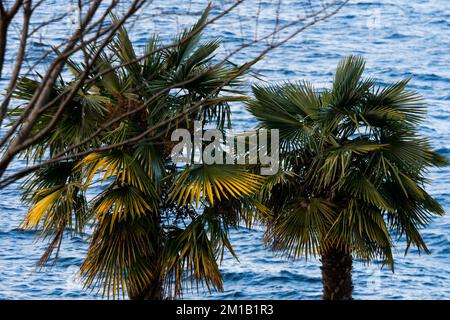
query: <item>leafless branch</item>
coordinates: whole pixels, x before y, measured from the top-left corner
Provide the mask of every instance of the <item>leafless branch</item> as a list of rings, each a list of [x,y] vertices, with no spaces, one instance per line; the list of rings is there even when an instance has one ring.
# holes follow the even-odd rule
[[[79,26],[72,34],[61,51],[51,63],[50,67],[41,80],[40,86],[33,97],[27,104],[19,118],[0,138],[0,148],[5,145],[0,160],[0,179],[18,153],[37,143],[52,130],[79,89],[87,85],[106,74],[129,64],[136,63],[155,53],[178,45],[182,42],[161,46],[124,64],[115,65],[109,69],[98,73],[90,78],[89,73],[100,53],[106,47],[119,28],[138,11],[146,1],[135,0],[117,22],[105,25],[106,18],[118,1],[112,1],[107,9],[95,20],[102,0],[91,1],[85,14],[84,5],[81,1],[78,2]],[[201,73],[184,81],[173,84],[159,91],[139,106],[121,114],[103,124],[91,135],[82,141],[66,148],[61,152],[49,158],[4,177],[0,182],[0,189],[44,166],[53,163],[82,157],[90,153],[109,150],[137,142],[143,139],[157,139],[162,133],[157,129],[172,128],[182,118],[197,111],[203,106],[214,102],[214,95],[235,78],[227,79],[216,87],[207,97],[187,107],[184,111],[145,130],[141,133],[117,144],[113,144],[80,151],[79,147],[84,145],[112,126],[147,107],[159,97],[174,88],[181,87],[194,81],[203,75]],[[281,22],[281,1],[278,2],[274,29],[259,36],[258,25],[261,12],[261,4],[259,4],[255,27],[254,38],[244,42],[238,47],[225,55],[217,65],[219,67],[226,63],[239,52],[261,43],[259,51],[235,76],[242,74],[269,53],[292,39],[306,29],[334,15],[346,4],[349,0],[338,0],[327,3],[315,10],[310,10],[303,15],[289,22]],[[20,45],[14,68],[1,106],[0,121],[0,129],[10,104],[12,93],[16,85],[24,59],[30,20],[32,14],[31,1],[21,1],[15,12],[0,6],[0,31],[5,30],[5,36],[10,22],[5,17],[16,14],[23,5],[23,19]],[[68,59],[79,52],[83,53],[85,70],[68,89],[54,99],[49,99],[50,91]],[[57,104],[57,109],[48,125],[36,134],[30,134],[44,112]],[[232,11],[246,0],[238,0],[208,21],[206,25],[213,24]],[[0,35],[0,76],[3,65],[4,53],[6,49],[6,37],[3,51],[2,46],[2,36]],[[92,56],[84,48],[94,43],[97,49]],[[185,41],[203,30],[193,30],[192,34],[180,41]],[[95,28],[96,33],[87,38]],[[1,26],[4,21],[6,26]]]

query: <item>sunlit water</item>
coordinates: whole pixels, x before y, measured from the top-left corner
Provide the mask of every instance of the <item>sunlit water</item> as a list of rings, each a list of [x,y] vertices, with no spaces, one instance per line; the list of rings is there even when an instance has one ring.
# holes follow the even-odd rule
[[[446,0],[428,1],[384,0],[380,4],[375,1],[353,1],[336,16],[307,30],[290,42],[272,53],[256,66],[256,70],[267,80],[276,81],[308,79],[320,87],[328,86],[338,60],[349,53],[363,55],[367,60],[367,73],[382,83],[412,77],[411,87],[421,93],[430,105],[427,120],[421,129],[422,133],[433,138],[434,147],[444,155],[450,156],[450,127],[448,123],[450,115],[450,32],[450,3]],[[77,273],[87,248],[85,239],[64,239],[59,261],[52,269],[36,271],[35,265],[45,245],[35,242],[37,236],[32,232],[24,232],[17,229],[26,209],[20,202],[17,186],[12,186],[0,193],[0,298],[55,299],[93,299],[102,297],[83,290]],[[321,281],[318,259],[288,261],[262,246],[262,231],[241,229],[232,233],[232,240],[240,262],[226,256],[222,266],[224,281],[224,293],[186,292],[184,298],[245,299],[320,299]],[[405,258],[402,243],[397,244],[395,274],[376,265],[367,267],[357,261],[354,266],[355,299],[450,299],[450,215],[434,221],[423,233],[432,255],[418,255],[414,250]],[[205,1],[193,1],[183,9],[178,6],[178,1],[155,1],[132,31],[137,45],[144,44],[149,33],[160,31],[165,39],[177,30],[177,26],[192,21],[194,14],[205,5]],[[242,42],[242,37],[252,36],[251,23],[245,24],[245,19],[254,19],[256,0],[249,0],[250,4],[244,6],[207,32],[208,37],[223,36],[225,50],[231,50]],[[450,170],[446,168],[429,172],[434,183],[428,189],[450,213]],[[256,122],[239,106],[234,106],[234,125],[239,129],[252,128]],[[287,1],[283,2],[282,19],[293,19],[305,1]],[[261,16],[259,24],[260,33],[274,25],[274,5],[267,1],[262,6],[273,13]],[[67,10],[67,1],[46,1],[50,13],[56,8]],[[57,29],[45,33],[47,42],[58,41],[61,36]],[[236,57],[235,62],[243,62],[247,54],[257,52],[257,47]],[[217,1],[222,8],[230,1]],[[244,19],[243,28],[238,21],[238,16]],[[161,14],[156,17],[145,17],[151,13]],[[20,167],[21,163],[17,162],[14,167]]]

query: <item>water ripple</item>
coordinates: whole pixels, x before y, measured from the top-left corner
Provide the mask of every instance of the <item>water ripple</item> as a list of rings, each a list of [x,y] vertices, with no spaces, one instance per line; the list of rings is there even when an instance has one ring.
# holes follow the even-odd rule
[[[272,81],[298,80],[306,78],[320,87],[328,87],[338,59],[349,54],[360,54],[366,57],[368,72],[382,84],[412,75],[411,87],[423,94],[430,106],[429,115],[425,124],[421,129],[423,133],[432,137],[434,145],[442,155],[450,156],[450,97],[449,93],[450,73],[448,66],[450,59],[450,35],[448,31],[450,15],[441,8],[448,7],[448,0],[427,1],[387,0],[375,2],[361,0],[352,2],[335,17],[308,30],[282,48],[271,53],[264,62],[256,66],[259,74]],[[60,260],[53,268],[36,272],[36,263],[46,243],[35,243],[35,233],[16,228],[24,217],[25,209],[20,203],[15,185],[1,192],[0,205],[0,299],[55,299],[97,299],[102,297],[92,292],[83,291],[79,278],[79,268],[87,249],[87,240],[64,238]],[[222,265],[225,292],[220,293],[186,292],[184,298],[249,299],[321,299],[320,267],[318,259],[289,261],[263,247],[261,230],[250,231],[243,229],[231,234],[240,262],[226,255]],[[435,219],[423,234],[433,254],[421,256],[414,250],[405,258],[403,245],[399,243],[396,248],[395,273],[376,264],[366,266],[357,261],[354,266],[355,299],[450,299],[450,216]],[[152,6],[160,15],[143,21],[134,33],[135,43],[144,46],[149,32],[160,31],[162,39],[171,39],[179,23],[191,23],[195,15],[189,15],[173,1],[158,0]],[[225,20],[209,29],[207,37],[221,36],[228,51],[242,42],[242,34],[240,28],[228,28],[239,24],[237,14],[230,14]],[[434,182],[428,189],[444,206],[448,213],[450,208],[450,170],[446,169],[432,169],[430,176]],[[232,105],[236,129],[252,128],[256,122],[238,105]],[[250,5],[239,13],[254,18],[254,0],[249,0]],[[302,1],[288,1],[292,14],[302,9]],[[190,1],[193,11],[198,12],[205,5],[203,0]],[[270,28],[272,17],[261,16],[260,28]],[[60,29],[55,31],[49,45],[63,37]],[[46,48],[37,43],[33,49],[39,52]],[[272,2],[265,2],[264,6],[270,6]],[[246,34],[252,30],[241,30]],[[243,61],[245,54],[238,57]]]

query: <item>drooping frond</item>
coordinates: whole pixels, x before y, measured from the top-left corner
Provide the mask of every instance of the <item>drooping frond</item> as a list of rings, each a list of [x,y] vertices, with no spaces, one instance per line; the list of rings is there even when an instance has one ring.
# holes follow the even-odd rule
[[[41,229],[39,237],[44,239],[51,238],[46,249],[38,263],[41,267],[47,263],[56,249],[54,260],[56,262],[61,244],[62,238],[66,231],[73,235],[81,236],[86,222],[87,203],[80,184],[76,182],[69,182],[69,183],[41,189],[34,189],[33,194],[28,201],[28,204],[32,205],[21,225],[25,229]]]
[[[269,229],[266,235],[266,239],[274,248],[283,250],[289,257],[312,256],[314,257],[321,253],[321,246],[325,245],[324,240],[331,225],[336,217],[335,206],[331,203],[321,198],[313,198],[309,199],[298,199],[290,204]]]
[[[87,205],[81,182],[77,173],[72,171],[75,164],[74,162],[61,162],[43,167],[25,180],[22,187],[25,191],[23,200],[31,206],[21,226],[27,229],[35,229],[41,226],[41,236],[45,238],[50,236],[54,236],[59,229],[66,229],[72,234],[80,235],[84,226]]]
[[[369,204],[365,204],[353,199],[351,199],[344,208],[342,208],[330,229],[328,231],[325,241],[335,247],[343,247],[351,251],[354,256],[366,262],[368,262],[380,259],[389,265],[393,271],[394,265],[391,236],[388,231],[388,228],[382,212],[375,206]]]
[[[140,292],[148,286],[155,272],[148,260],[155,251],[148,236],[148,219],[120,220],[114,220],[113,216],[107,215],[96,224],[86,258],[81,267],[82,276],[86,288],[93,290],[102,290],[103,296],[116,298],[121,296],[125,297],[125,293],[133,293]]]
[[[352,172],[345,180],[343,184],[342,188],[346,189],[348,193],[352,196],[378,208],[383,212],[393,212],[394,208],[389,204],[388,200],[384,198],[383,194],[379,191],[377,186],[371,181],[362,173]]]
[[[221,229],[219,234],[215,233],[211,239],[211,230],[208,230],[208,222],[201,216],[194,220],[184,229],[175,228],[169,232],[164,254],[164,266],[166,273],[166,292],[172,292],[174,297],[179,296],[182,292],[182,286],[191,287],[196,286],[198,290],[200,285],[205,285],[207,290],[211,291],[213,289],[222,290],[223,286],[223,282],[217,261],[218,247],[219,244],[229,245],[228,239],[223,237]]]

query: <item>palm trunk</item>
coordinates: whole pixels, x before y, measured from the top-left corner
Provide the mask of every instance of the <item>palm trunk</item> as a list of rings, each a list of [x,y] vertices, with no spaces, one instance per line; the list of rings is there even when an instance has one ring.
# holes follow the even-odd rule
[[[148,263],[150,267],[153,271],[155,275],[150,281],[146,287],[142,291],[136,292],[129,292],[129,298],[132,300],[160,300],[164,299],[162,274],[161,269],[161,262],[162,242],[163,232],[160,221],[159,217],[151,213],[149,213],[150,220],[148,234],[154,251],[148,258]]]
[[[351,300],[353,288],[352,281],[352,255],[340,249],[333,248],[322,254],[322,267],[323,299],[326,300]]]
[[[130,294],[129,296],[131,300],[162,300],[163,298],[162,287],[162,283],[160,280],[156,279],[151,283],[141,292],[134,294]]]

